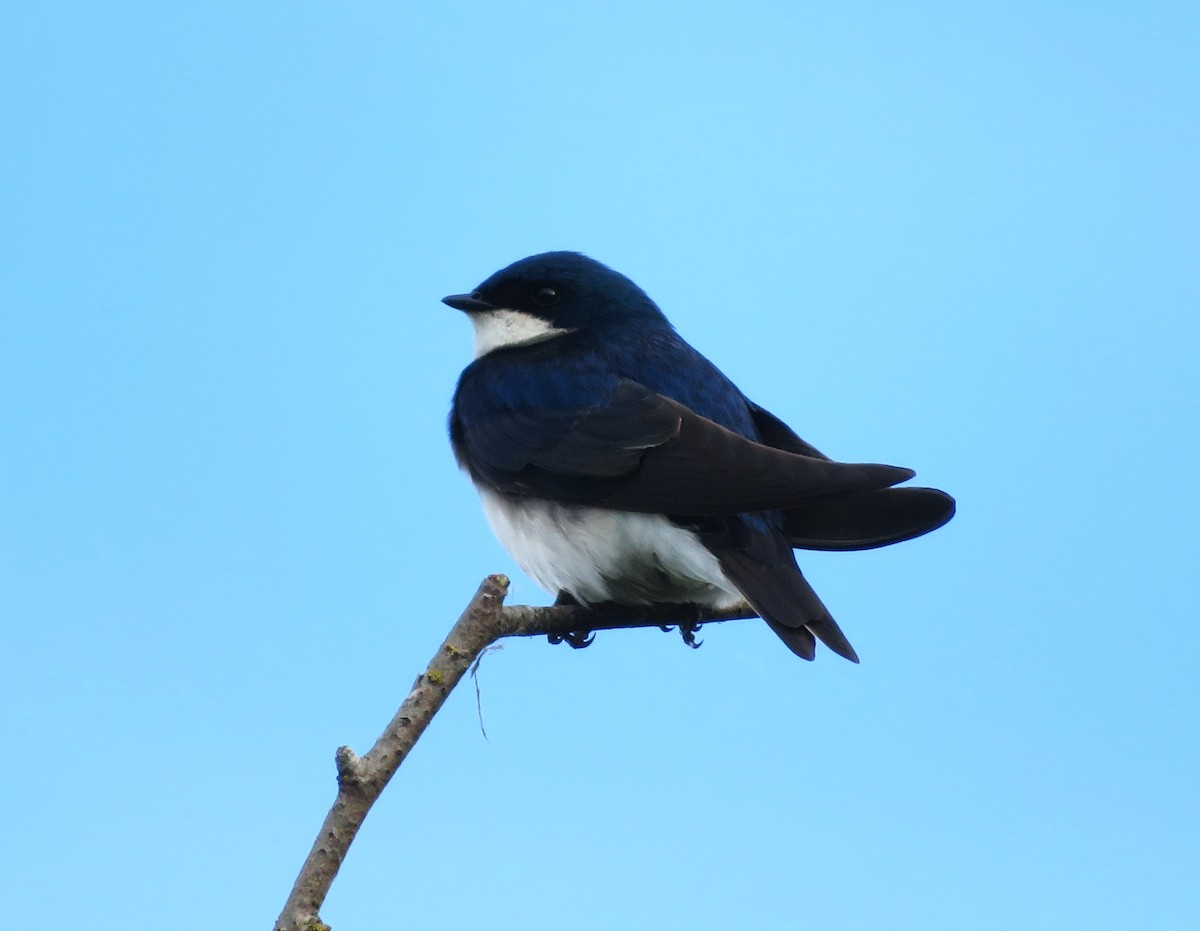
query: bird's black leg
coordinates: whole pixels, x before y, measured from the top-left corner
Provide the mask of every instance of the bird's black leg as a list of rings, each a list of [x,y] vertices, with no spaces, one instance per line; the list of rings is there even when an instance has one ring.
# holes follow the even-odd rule
[[[678,626],[683,642],[688,646],[697,650],[703,642],[696,639],[696,635],[702,627],[701,616],[701,609],[699,605],[680,605],[681,612],[692,611],[694,615],[691,620],[681,620]]]
[[[574,649],[582,649],[591,645],[595,638],[594,632],[590,630],[574,631],[563,634],[552,633],[547,635],[548,641],[552,644],[566,643]],[[579,606],[579,602],[571,595],[564,591],[560,591],[556,597],[555,606]]]
[[[679,630],[684,643],[688,646],[694,649],[698,649],[702,644],[703,640],[697,640],[695,636],[700,630],[703,625],[699,622],[687,622],[679,624]]]
[[[659,625],[664,634],[669,632],[677,627],[685,644],[694,649],[698,648],[704,642],[696,640],[695,634],[702,628],[701,615],[701,609],[699,605],[682,604],[678,606],[681,614],[685,614],[691,611],[696,616],[691,620],[682,620],[676,625]]]
[[[691,620],[679,622],[678,628],[684,643],[693,649],[698,649],[704,641],[697,640],[695,635],[702,627],[700,606],[694,605],[681,607],[689,608],[694,612],[694,616]]]

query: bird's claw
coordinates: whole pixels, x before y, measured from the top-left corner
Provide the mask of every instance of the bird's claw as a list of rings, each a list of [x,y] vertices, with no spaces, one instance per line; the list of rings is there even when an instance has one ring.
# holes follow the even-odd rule
[[[582,649],[588,647],[594,642],[595,635],[594,631],[586,630],[581,631],[571,631],[563,634],[553,633],[547,635],[549,643],[557,645],[564,642],[574,649]]]
[[[696,639],[695,634],[702,628],[702,622],[684,622],[677,625],[659,625],[660,629],[665,633],[669,633],[677,627],[685,644],[694,649],[699,648],[703,642]]]

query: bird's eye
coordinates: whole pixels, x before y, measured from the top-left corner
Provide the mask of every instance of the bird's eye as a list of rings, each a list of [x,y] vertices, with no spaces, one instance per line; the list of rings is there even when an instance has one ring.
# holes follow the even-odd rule
[[[542,306],[549,306],[559,302],[559,295],[556,289],[552,287],[543,287],[538,290],[534,296],[535,302]]]

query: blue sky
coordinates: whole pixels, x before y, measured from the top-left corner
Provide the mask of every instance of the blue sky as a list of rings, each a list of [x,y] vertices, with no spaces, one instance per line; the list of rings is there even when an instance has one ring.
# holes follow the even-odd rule
[[[0,824],[6,915],[13,927],[266,927],[277,913],[333,795],[333,749],[367,749],[486,572],[512,573],[515,603],[547,600],[495,544],[444,439],[449,396],[471,349],[467,322],[437,301],[532,251],[578,248],[630,275],[747,393],[836,457],[902,463],[959,498],[957,519],[931,537],[871,554],[804,554],[802,565],[864,659],[796,661],[760,622],[708,627],[698,652],[654,631],[602,634],[588,651],[517,641],[486,657],[479,675],[489,742],[481,736],[472,688],[454,695],[368,820],[322,913],[336,928],[1193,928],[1200,860],[1196,482],[1200,100],[1200,13],[1194,4],[630,4],[29,4],[7,10],[0,40],[0,616],[7,670],[0,723],[9,751]]]

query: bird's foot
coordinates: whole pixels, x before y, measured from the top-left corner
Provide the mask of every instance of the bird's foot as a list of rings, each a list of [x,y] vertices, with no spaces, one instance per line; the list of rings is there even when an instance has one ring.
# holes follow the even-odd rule
[[[665,633],[669,632],[677,627],[685,644],[695,650],[704,642],[696,639],[696,635],[703,626],[699,618],[700,609],[696,606],[697,619],[693,621],[682,621],[676,625],[660,625],[660,629]]]
[[[679,630],[684,643],[693,649],[698,649],[702,644],[703,640],[697,640],[695,635],[699,632],[702,626],[701,622],[694,622],[690,623],[680,623]]]
[[[564,642],[574,649],[583,649],[594,643],[595,635],[594,631],[584,630],[582,631],[571,631],[563,634],[551,633],[547,635],[549,643],[557,645]]]
[[[570,631],[566,633],[553,633],[547,635],[549,643],[556,645],[565,642],[574,649],[582,649],[591,645],[595,637],[594,631],[585,629],[577,631]],[[559,590],[554,605],[564,607],[581,607],[580,602],[568,592]]]

